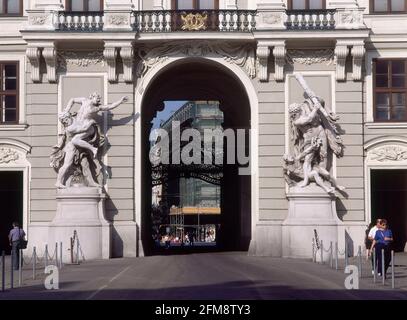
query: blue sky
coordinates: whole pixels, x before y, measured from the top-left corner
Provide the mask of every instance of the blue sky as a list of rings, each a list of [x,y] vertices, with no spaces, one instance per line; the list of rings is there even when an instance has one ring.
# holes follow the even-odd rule
[[[188,101],[166,101],[164,102],[165,106],[164,110],[160,112],[158,112],[156,118],[153,119],[153,125],[152,129],[158,128],[160,125],[161,121],[165,121],[166,120],[177,110]]]

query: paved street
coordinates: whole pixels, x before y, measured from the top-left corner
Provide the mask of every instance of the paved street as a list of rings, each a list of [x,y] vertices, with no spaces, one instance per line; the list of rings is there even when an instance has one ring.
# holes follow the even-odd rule
[[[182,299],[407,299],[407,255],[397,255],[396,290],[391,290],[389,279],[384,287],[381,283],[373,284],[366,261],[363,262],[365,271],[360,284],[360,290],[344,290],[345,274],[341,271],[331,270],[329,266],[316,264],[309,261],[266,257],[249,257],[246,253],[234,252],[157,256],[142,258],[113,259],[108,261],[100,261],[86,262],[80,265],[67,265],[60,271],[60,290],[45,290],[43,283],[44,275],[39,275],[44,269],[38,270],[39,280],[30,280],[32,272],[27,265],[24,272],[24,287],[0,293],[0,299],[152,299],[156,300],[167,299],[177,300]]]

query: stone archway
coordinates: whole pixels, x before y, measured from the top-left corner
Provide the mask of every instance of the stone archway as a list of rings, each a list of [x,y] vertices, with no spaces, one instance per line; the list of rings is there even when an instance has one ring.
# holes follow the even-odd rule
[[[146,179],[138,179],[144,172],[143,165],[147,151],[143,145],[146,133],[146,121],[151,121],[153,115],[158,111],[163,99],[205,99],[209,98],[223,101],[223,110],[228,115],[225,121],[228,127],[243,127],[256,129],[258,121],[257,109],[258,105],[257,96],[250,78],[245,71],[235,63],[227,62],[223,56],[212,55],[203,57],[199,57],[187,55],[170,57],[166,57],[165,61],[156,64],[146,72],[136,90],[135,104],[136,114],[142,113],[135,126],[136,148],[135,152],[136,160],[135,169],[136,167],[135,177],[136,221],[140,229],[138,238],[141,242],[144,232],[143,216],[145,209],[143,205],[143,199],[147,198],[145,192],[143,184]],[[245,234],[244,247],[246,251],[253,234],[257,218],[258,206],[257,155],[257,130],[251,130],[250,134],[251,144],[250,160],[251,166],[250,171],[251,175],[241,179],[248,179],[245,184],[241,183],[236,185],[249,185],[249,207],[245,209],[249,214],[244,223],[250,230]],[[244,97],[246,114],[237,108],[233,109],[233,104],[239,104],[237,96]],[[221,87],[231,88],[235,88],[235,93],[230,94],[229,99],[225,99],[226,92],[221,92]],[[171,75],[177,78],[178,88],[174,81],[168,81]],[[139,243],[139,255],[145,254],[139,241]],[[236,98],[234,103],[232,97]],[[217,82],[217,87],[213,85]],[[230,202],[225,198],[225,202]]]
[[[378,218],[386,218],[395,235],[394,249],[398,251],[407,250],[407,232],[406,211],[407,205],[405,200],[407,192],[405,192],[407,184],[405,183],[407,175],[407,138],[399,136],[387,136],[373,139],[365,144],[366,155],[365,166],[365,197],[367,212],[367,222],[371,222]]]
[[[0,139],[0,173],[5,180],[3,184],[3,188],[6,187],[7,194],[6,196],[9,201],[16,201],[19,203],[11,203],[7,201],[5,205],[6,214],[10,211],[6,209],[7,205],[11,205],[13,210],[17,210],[21,213],[13,219],[17,220],[27,232],[28,236],[30,234],[29,221],[29,191],[30,169],[31,166],[27,159],[27,154],[31,151],[31,147],[20,141],[12,139]],[[2,235],[7,230],[11,228],[11,221],[6,222],[2,220],[0,224],[2,224]],[[20,195],[16,198],[9,193],[16,187],[20,189]],[[5,250],[8,249],[8,245],[1,249]],[[13,181],[16,179],[20,181]]]

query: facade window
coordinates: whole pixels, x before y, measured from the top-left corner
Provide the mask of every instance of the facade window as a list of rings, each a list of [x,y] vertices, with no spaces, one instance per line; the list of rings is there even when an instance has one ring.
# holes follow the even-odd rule
[[[288,3],[289,10],[314,10],[325,9],[326,7],[325,0],[289,0]]]
[[[0,15],[10,15],[19,16],[23,14],[23,0],[0,0]]]
[[[18,107],[19,87],[19,81],[18,77],[19,71],[19,66],[18,62],[0,62],[0,84],[1,88],[0,93],[0,124],[14,124],[18,123],[19,105]]]
[[[374,117],[375,121],[407,121],[406,103],[407,87],[407,59],[378,59],[374,61]]]
[[[407,13],[407,1],[405,0],[370,0],[370,4],[371,12],[374,13],[380,13],[384,14],[389,13]]]
[[[69,11],[103,11],[103,0],[67,0],[66,5],[66,10]]]
[[[219,0],[173,0],[172,3],[172,8],[176,10],[198,10],[215,9],[219,9]]]

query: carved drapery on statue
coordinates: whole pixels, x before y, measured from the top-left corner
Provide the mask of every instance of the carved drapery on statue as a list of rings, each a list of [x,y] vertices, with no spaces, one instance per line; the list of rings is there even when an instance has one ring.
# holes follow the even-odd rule
[[[331,175],[327,164],[328,160],[332,153],[338,157],[342,157],[344,147],[337,124],[339,117],[326,106],[324,101],[311,90],[306,83],[301,74],[296,74],[296,78],[299,83],[306,93],[307,99],[301,103],[294,103],[290,105],[288,110],[291,132],[291,140],[293,144],[292,152],[284,155],[283,160],[283,168],[285,179],[290,187],[298,186],[303,187],[307,186],[310,182],[314,182],[330,194],[334,193],[335,188],[342,191],[346,188],[337,185],[336,181]]]

